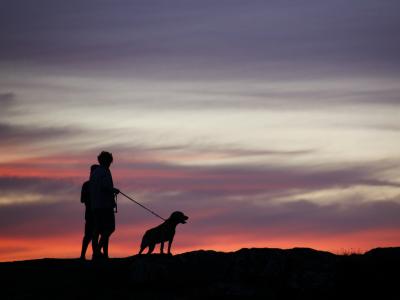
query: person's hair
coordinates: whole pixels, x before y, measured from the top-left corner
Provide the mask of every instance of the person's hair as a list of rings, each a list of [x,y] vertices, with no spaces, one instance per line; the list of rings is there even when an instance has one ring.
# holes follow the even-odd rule
[[[98,156],[97,158],[100,165],[110,165],[112,162],[113,161],[113,157],[111,153],[106,151],[102,151]]]
[[[92,166],[91,164],[90,170],[91,175],[99,166],[100,165],[94,164]]]

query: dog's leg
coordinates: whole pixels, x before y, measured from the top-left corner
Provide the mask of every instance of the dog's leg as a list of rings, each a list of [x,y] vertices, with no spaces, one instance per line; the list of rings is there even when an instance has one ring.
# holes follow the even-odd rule
[[[151,254],[153,251],[155,247],[155,244],[150,244],[152,245],[149,245],[148,253],[146,254]]]
[[[142,254],[142,253],[146,247],[141,246],[140,249],[139,254],[138,252],[139,255]]]
[[[160,245],[160,254],[164,254],[164,242],[161,242]]]
[[[147,242],[146,233],[142,239],[140,246],[139,254],[142,254],[146,247],[148,246]]]
[[[171,248],[173,240],[173,238],[169,240],[168,243],[168,254],[171,255]]]

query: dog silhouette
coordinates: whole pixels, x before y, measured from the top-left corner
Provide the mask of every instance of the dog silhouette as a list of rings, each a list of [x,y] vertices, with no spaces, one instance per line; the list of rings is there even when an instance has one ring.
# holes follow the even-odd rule
[[[168,254],[171,254],[171,247],[175,234],[176,226],[181,223],[181,224],[185,224],[188,219],[188,217],[179,211],[174,211],[171,215],[167,220],[158,226],[153,228],[146,231],[142,239],[139,254],[143,254],[142,253],[147,246],[148,248],[148,254],[152,253],[157,243],[161,243],[160,248],[160,253],[163,254],[164,252],[164,242],[168,241]]]

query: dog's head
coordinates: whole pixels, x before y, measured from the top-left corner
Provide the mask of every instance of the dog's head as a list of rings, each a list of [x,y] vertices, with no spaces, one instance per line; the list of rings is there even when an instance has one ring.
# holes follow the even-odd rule
[[[176,211],[172,213],[169,219],[175,223],[180,223],[185,224],[189,217],[185,215],[181,212],[180,211]]]

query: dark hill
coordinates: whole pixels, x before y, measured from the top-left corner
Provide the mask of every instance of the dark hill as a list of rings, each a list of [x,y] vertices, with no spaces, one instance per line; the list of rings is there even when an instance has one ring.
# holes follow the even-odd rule
[[[174,256],[154,255],[147,255],[116,259],[105,262],[96,263],[74,259],[46,259],[4,263],[0,264],[1,299],[218,299],[359,299],[363,298],[388,299],[399,299],[400,248],[384,248],[372,250],[362,255],[347,255],[341,256],[309,249],[297,248],[289,250],[271,249],[243,249],[236,252],[228,253],[209,251],[195,251]]]

